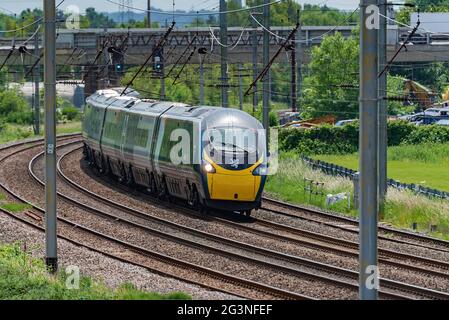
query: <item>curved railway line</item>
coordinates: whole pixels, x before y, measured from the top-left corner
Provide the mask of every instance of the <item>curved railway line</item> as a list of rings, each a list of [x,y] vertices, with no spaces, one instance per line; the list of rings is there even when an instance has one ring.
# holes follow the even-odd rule
[[[175,224],[152,217],[145,213],[130,209],[125,206],[112,202],[97,195],[80,186],[75,184],[76,188],[81,190],[92,198],[98,199],[112,208],[112,206],[129,215],[128,217],[115,215],[108,212],[86,205],[71,197],[59,192],[59,196],[79,207],[91,212],[96,215],[111,218],[118,222],[143,230],[149,233],[168,240],[186,245],[192,248],[197,248],[205,252],[209,251],[220,255],[232,257],[263,268],[268,268],[274,270],[282,271],[285,275],[290,274],[297,278],[306,279],[351,290],[357,293],[358,287],[356,282],[347,280],[355,279],[356,274],[343,269],[325,265],[296,257],[283,255],[267,250],[242,243],[200,232],[194,229]],[[158,223],[170,224],[180,230],[162,231],[155,228],[143,225],[142,221],[136,222],[131,220],[129,216],[134,216],[139,218],[157,220]],[[420,288],[414,288],[399,284],[393,288],[398,290],[398,286],[406,288],[408,292],[416,296],[422,296],[435,298],[434,293],[429,295],[429,291],[421,291]],[[31,175],[43,186],[43,183],[32,170],[35,163],[43,154],[41,152],[32,159],[29,166]],[[387,292],[382,292],[381,297],[393,299],[405,298],[398,294]],[[189,239],[178,235],[180,231],[198,235],[200,236],[194,239]],[[72,183],[64,177],[60,169],[60,162],[64,155],[58,160],[59,174],[66,182]],[[294,264],[300,265],[311,268],[313,272],[299,269]],[[276,258],[285,261],[290,262],[290,265],[276,263]],[[327,273],[326,275],[315,274],[316,270]],[[233,249],[223,249],[223,245],[231,246]],[[201,237],[208,239],[208,242],[201,241]],[[257,254],[248,256],[248,251]],[[246,249],[239,253],[239,249]],[[211,240],[216,242],[215,247]],[[177,210],[183,210],[182,206]],[[335,278],[336,274],[340,278]]]
[[[183,232],[187,232],[191,234],[196,234],[200,237],[207,237],[219,241],[225,245],[230,245],[236,247],[244,247],[246,250],[259,253],[265,257],[272,257],[277,261],[289,261],[293,263],[314,266],[314,268],[343,276],[352,279],[357,279],[358,275],[356,272],[339,268],[335,268],[331,266],[314,262],[306,259],[278,253],[273,251],[255,247],[244,243],[205,233],[195,229],[168,221],[164,219],[157,218],[150,216],[143,212],[126,207],[116,202],[112,201],[93,193],[85,188],[74,182],[63,173],[61,169],[61,163],[67,155],[77,150],[76,148],[62,155],[58,163],[58,172],[61,177],[75,188],[81,191],[91,197],[99,198],[101,202],[105,203],[124,211],[130,212],[132,215],[141,217],[146,219],[155,220],[160,223],[179,229]],[[417,287],[405,285],[397,282],[386,279],[381,279],[382,287],[394,289],[401,287],[405,291],[423,294],[430,298],[434,294],[440,298],[446,299],[449,297],[446,293],[435,292],[428,294],[421,292]],[[250,232],[262,233],[260,231],[221,219],[220,220],[226,223],[231,223],[238,228],[250,229]],[[413,271],[427,272],[426,269],[415,267],[410,268]],[[392,265],[397,266],[408,269],[409,265],[399,263]],[[432,273],[443,278],[448,274],[439,272]],[[276,236],[275,234],[265,232],[264,234],[271,237]],[[288,238],[277,235],[282,240],[292,240]],[[180,207],[176,209],[186,211],[185,208]],[[327,247],[328,251],[334,248]],[[357,257],[357,252],[352,255]],[[384,262],[390,262],[384,258]],[[219,219],[214,217],[211,219]]]
[[[82,225],[69,219],[58,216],[59,228],[68,231],[69,237],[59,231],[58,237],[72,243],[106,255],[124,262],[145,268],[153,272],[213,290],[230,294],[239,297],[261,299],[271,298],[278,299],[314,299],[311,297],[291,292],[261,283],[241,278],[222,272],[199,266],[182,260],[167,256],[121,240],[115,237]],[[3,181],[0,181],[0,187],[6,191],[12,197],[31,206],[36,213],[29,215],[23,214],[22,216],[0,209],[0,211],[13,217],[18,220],[39,230],[43,231],[42,222],[45,213],[44,209],[29,201],[6,186]],[[6,147],[0,150],[0,152],[24,146],[0,158],[0,165],[10,157],[41,146],[42,140],[33,141],[31,145],[27,146],[28,142]],[[185,277],[186,271],[197,274],[202,281],[193,281]],[[163,263],[164,267],[153,268],[154,260]],[[88,243],[98,243],[101,249]],[[215,282],[215,285],[207,285],[206,282]],[[68,139],[58,139],[60,142]],[[177,271],[182,276],[176,276]],[[160,270],[171,270],[165,272]]]
[[[349,292],[358,293],[358,273],[355,271],[285,253],[214,234],[161,218],[122,204],[95,193],[74,181],[64,173],[62,164],[66,158],[80,149],[80,142],[75,135],[60,138],[58,151],[66,150],[58,160],[59,183],[72,192],[58,192],[62,199],[78,209],[132,230],[139,230],[151,236],[173,242],[188,248],[227,258],[231,261],[244,262],[264,270],[267,275],[276,270],[279,277],[303,279],[317,285],[333,287],[342,292],[343,296]],[[152,250],[132,241],[126,241],[109,233],[88,226],[60,215],[58,219],[63,230],[71,230],[60,237],[93,250],[132,264],[142,266],[152,271],[208,288],[243,297],[252,298],[314,299],[321,296],[296,292],[290,288],[286,290],[265,282],[238,276],[231,272],[226,273],[185,259],[178,258]],[[258,218],[251,219],[251,225],[232,221],[218,214],[202,219],[216,222],[229,227],[279,242],[288,242],[321,251],[352,258],[357,258],[358,243]],[[379,262],[393,268],[401,269],[445,279],[449,278],[449,266],[446,262],[380,248],[380,257]],[[449,299],[449,294],[442,291],[382,278],[381,283],[380,297],[387,299]],[[40,141],[34,141],[27,147],[25,143],[0,149],[0,164],[14,156],[31,151],[39,146]],[[418,243],[401,240],[385,236],[386,240],[396,242],[403,245],[426,247],[425,243],[432,243],[429,249],[449,253],[439,243],[437,249],[433,238],[421,238],[417,235],[405,233]],[[308,219],[301,215],[302,208],[279,202],[279,208],[286,208],[294,214],[265,207],[262,209],[273,214],[287,215],[293,219]],[[37,169],[37,163],[42,160],[43,152],[35,153],[29,162],[28,171],[34,182],[42,188],[43,184]],[[304,209],[311,218],[335,227],[335,222],[350,224],[344,219],[327,217],[328,213],[315,213],[318,218],[313,217],[314,210]],[[12,196],[20,201],[30,204],[40,217],[44,214],[43,209],[9,188],[1,181],[0,186]],[[8,213],[16,218],[37,228],[42,229],[41,223],[29,216]],[[200,276],[201,282],[175,275],[180,269],[189,270]],[[183,212],[191,215],[196,213],[175,204],[170,204],[170,209]],[[83,241],[83,237],[104,243],[99,246],[92,246]],[[150,262],[156,260],[167,268],[152,268]],[[86,197],[87,204],[73,196],[74,192]],[[164,207],[168,205],[151,198],[151,202]],[[127,186],[117,186],[128,192]],[[270,199],[266,201],[272,204],[277,203]],[[9,150],[14,150],[5,155],[3,153]],[[213,283],[205,286],[204,282]],[[101,210],[98,203],[104,206]]]
[[[319,224],[326,225],[346,231],[354,234],[358,234],[358,220],[348,217],[324,211],[305,207],[266,197],[263,197],[263,204],[262,209],[275,215],[280,215],[288,218],[305,220],[315,222]],[[380,232],[379,239],[381,239],[403,244],[411,245],[443,252],[449,252],[449,241],[435,238],[405,230],[400,230],[379,224],[378,229]],[[282,208],[290,212],[281,211]]]

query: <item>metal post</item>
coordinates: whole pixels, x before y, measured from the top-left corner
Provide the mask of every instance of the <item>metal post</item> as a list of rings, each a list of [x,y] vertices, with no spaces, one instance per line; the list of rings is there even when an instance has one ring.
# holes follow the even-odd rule
[[[40,64],[38,63],[34,69],[34,96],[33,100],[34,116],[34,134],[39,136],[40,132],[40,87],[39,89],[40,81]],[[39,32],[36,32],[34,43],[35,48],[34,53],[36,58],[40,56],[39,41]],[[36,22],[38,18],[36,16],[35,20]]]
[[[297,92],[296,96],[299,101],[299,103],[297,102],[297,111],[301,112],[301,108],[302,86],[302,57],[303,53],[302,50],[301,25],[299,25],[297,32],[296,41],[297,39],[296,46],[296,62],[297,74],[296,79],[297,83],[296,88],[297,86]],[[300,24],[300,17],[298,12],[298,21]]]
[[[377,232],[378,210],[378,164],[377,160],[378,142],[378,111],[377,107],[378,97],[378,27],[372,24],[373,14],[373,8],[368,6],[376,6],[378,0],[361,0],[360,9],[361,13],[360,48],[360,142],[359,148],[360,152],[360,211],[359,233],[360,241],[359,246],[360,250],[359,263],[360,270],[359,287],[360,299],[369,300],[374,300],[378,298],[377,282],[378,278],[377,267]],[[377,14],[374,19],[378,18]]]
[[[150,13],[151,7],[151,0],[147,0],[147,27],[150,28],[151,28],[151,11]]]
[[[291,106],[292,112],[296,112],[297,110],[297,70],[296,61],[297,63],[296,56],[296,48],[294,44],[295,44],[295,37],[294,35],[292,39],[293,43],[293,46],[291,52]]]
[[[384,207],[387,190],[387,149],[388,145],[387,136],[388,109],[386,97],[387,95],[387,73],[385,72],[378,78],[379,84],[379,149],[378,153],[379,169],[379,214],[382,218],[384,214]],[[379,74],[383,69],[387,61],[387,47],[386,43],[387,31],[387,20],[380,15],[379,36]],[[387,0],[379,0],[379,10],[381,15],[386,16],[387,10]]]
[[[242,110],[243,110],[243,91],[242,74],[243,65],[242,63],[238,63],[238,68],[239,86],[239,109]]]
[[[45,143],[46,147],[45,154],[45,177],[46,211],[45,215],[46,235],[46,262],[47,266],[51,272],[56,272],[58,264],[57,259],[57,210],[56,171],[56,68],[56,47],[55,43],[56,37],[56,31],[55,27],[56,21],[56,15],[55,0],[46,0],[44,3],[44,22],[45,26],[44,45],[45,51],[44,58],[45,96]]]
[[[204,105],[205,103],[205,96],[204,87],[205,83],[204,78],[204,61],[202,56],[200,54],[200,64],[199,68],[200,78],[200,85],[199,92],[200,98],[199,96],[200,104],[200,105]]]
[[[270,79],[270,75],[269,70],[264,77],[263,80],[263,125],[266,130],[267,142],[268,144],[269,130],[269,97],[270,85],[269,81]],[[269,53],[269,34],[267,30],[263,30],[263,65],[266,66],[268,65],[270,60]],[[269,4],[270,0],[264,0],[264,4],[266,5],[263,10],[263,16],[264,26],[269,29],[270,25],[270,8]]]
[[[252,53],[253,75],[253,82],[255,83],[253,89],[254,90],[253,95],[253,113],[254,115],[256,108],[257,110],[258,103],[258,99],[257,84],[256,80],[258,75],[258,47],[257,28],[256,21],[253,20],[255,19],[251,19],[252,21],[252,26],[253,30],[252,35]]]
[[[222,107],[227,108],[228,106],[228,82],[227,67],[228,69],[227,62],[228,58],[227,45],[227,14],[225,13],[220,13],[220,32],[221,52],[221,73],[222,103]],[[226,0],[220,0],[220,4],[219,8],[220,12],[224,12],[227,11],[227,5]]]

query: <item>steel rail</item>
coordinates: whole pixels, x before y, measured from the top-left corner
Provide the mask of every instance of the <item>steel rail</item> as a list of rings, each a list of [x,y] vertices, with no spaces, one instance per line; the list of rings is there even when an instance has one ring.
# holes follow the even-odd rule
[[[339,268],[286,254],[282,254],[274,251],[253,246],[248,244],[214,235],[160,218],[152,216],[140,211],[124,206],[119,203],[103,197],[90,191],[73,181],[64,174],[61,168],[61,163],[66,157],[80,148],[77,148],[62,155],[58,163],[58,172],[63,179],[73,187],[94,198],[110,206],[130,213],[131,215],[165,224],[170,227],[177,228],[185,232],[196,235],[200,237],[207,237],[237,248],[244,248],[249,251],[258,253],[279,260],[287,261],[311,267],[323,271],[354,279],[358,279],[358,273],[354,271]],[[429,298],[449,299],[449,294],[434,290],[411,285],[403,284],[393,280],[381,279],[382,286],[388,288],[395,290],[403,290],[411,293],[423,295]],[[437,273],[440,276],[448,276],[445,274]],[[423,273],[427,269],[418,269]],[[179,210],[186,210],[180,206]],[[403,268],[407,265],[399,265]],[[238,227],[238,224],[232,224]]]
[[[449,253],[449,241],[415,233],[386,226],[378,225],[379,230],[387,234],[391,234],[417,241],[428,242],[442,247],[439,248],[430,246],[415,242],[392,238],[384,235],[379,235],[379,239],[420,247],[428,249]],[[358,228],[358,220],[333,213],[323,211],[318,209],[314,209],[266,197],[263,197],[263,201],[267,203],[271,203],[279,207],[283,207],[299,213],[304,213],[327,219],[331,221],[348,224]],[[332,223],[316,219],[297,215],[265,207],[262,207],[261,209],[280,215],[292,218],[310,221],[340,229],[356,234],[358,234],[358,230],[344,226],[336,225]]]
[[[69,225],[73,228],[112,242],[123,246],[132,251],[139,253],[143,255],[172,265],[191,269],[200,274],[216,279],[244,288],[253,290],[256,292],[264,293],[276,298],[287,299],[313,300],[314,298],[291,292],[278,288],[230,275],[208,268],[200,266],[152,251],[146,249],[129,243],[92,229],[62,217],[58,217],[58,221]],[[30,206],[44,217],[45,210],[34,204],[28,201],[5,185],[0,179],[0,186],[10,195],[14,198]],[[199,282],[184,279],[168,273],[164,273],[164,275],[186,282],[188,282],[199,286],[237,296],[242,296],[237,293],[231,292],[218,288],[205,285]],[[17,150],[10,154],[0,158],[0,164],[9,158],[20,153],[41,146],[39,145],[33,145]],[[62,235],[58,234],[59,238],[65,239],[90,249],[91,246],[83,244]],[[116,259],[126,262],[123,258],[96,249],[95,251]],[[154,271],[144,265],[140,265],[130,261],[133,265],[144,267],[149,270]],[[58,148],[80,142],[79,141],[58,146]],[[17,216],[8,212],[9,215]],[[159,273],[162,271],[153,270]]]

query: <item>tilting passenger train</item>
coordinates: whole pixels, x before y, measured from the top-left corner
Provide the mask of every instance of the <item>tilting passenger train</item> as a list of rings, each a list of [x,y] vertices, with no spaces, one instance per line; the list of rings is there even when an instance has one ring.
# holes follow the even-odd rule
[[[201,106],[191,106],[187,104],[147,100],[128,95],[121,96],[118,90],[108,89],[98,91],[86,99],[83,123],[84,153],[87,160],[102,173],[113,175],[123,183],[143,187],[156,196],[167,199],[178,198],[186,201],[191,208],[203,211],[212,208],[239,212],[250,216],[252,210],[260,207],[262,192],[266,181],[267,163],[266,139],[262,124],[247,113],[236,109]]]

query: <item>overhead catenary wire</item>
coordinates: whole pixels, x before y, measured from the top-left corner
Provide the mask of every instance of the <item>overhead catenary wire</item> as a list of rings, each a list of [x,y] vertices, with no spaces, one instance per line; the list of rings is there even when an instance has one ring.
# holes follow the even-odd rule
[[[294,40],[290,42],[299,43],[308,43],[313,41],[314,40],[318,39],[322,39],[328,34],[334,31],[339,27],[343,25],[341,24],[335,26],[331,29],[327,31],[319,36],[310,38],[311,39],[303,40]],[[250,17],[264,30],[271,34],[273,36],[281,40],[286,40],[286,38],[280,36],[273,32],[269,29],[264,26],[261,22],[256,19],[252,13],[250,13]],[[343,21],[343,23],[347,22],[352,16],[353,14],[359,10],[358,6],[357,8],[353,10],[349,16]]]
[[[169,34],[170,34],[174,27],[176,23],[174,20],[171,25],[160,40],[159,41],[156,46],[146,60],[132,78],[127,84],[125,88],[121,94],[121,96],[123,96],[128,88],[132,85],[134,81],[145,67],[153,56],[154,56],[155,52],[160,49],[164,45]]]
[[[211,26],[210,28],[209,26],[210,33],[212,37],[212,39],[216,41],[217,43],[218,44],[223,47],[229,48],[229,50],[231,50],[235,49],[242,39],[244,33],[247,29],[244,27],[237,40],[234,44],[226,45],[222,44],[216,36],[215,37],[214,31]]]
[[[285,40],[283,44],[280,46],[278,50],[270,60],[269,62],[260,73],[256,78],[250,85],[248,89],[246,90],[245,95],[245,96],[249,95],[249,93],[256,83],[266,75],[274,61],[280,53],[286,46],[291,40],[296,33],[300,25],[298,22],[296,25]]]

